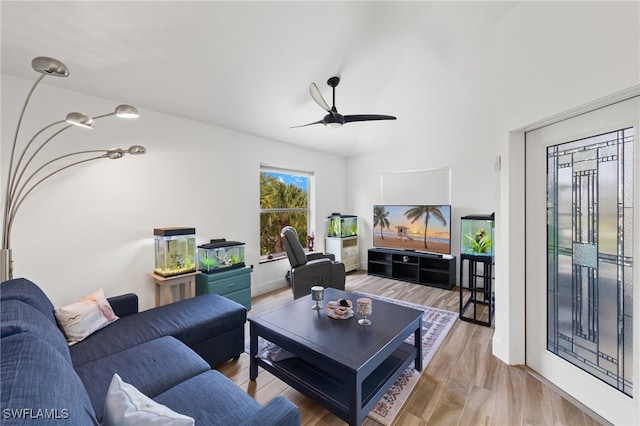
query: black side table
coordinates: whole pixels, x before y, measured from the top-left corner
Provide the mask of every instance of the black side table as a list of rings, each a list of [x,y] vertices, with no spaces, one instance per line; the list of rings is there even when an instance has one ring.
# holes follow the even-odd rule
[[[460,277],[460,319],[466,321],[490,327],[492,323],[494,312],[494,299],[492,291],[492,276],[493,258],[490,256],[480,256],[465,254],[461,254]],[[468,261],[468,286],[469,298],[466,302],[464,299],[464,270],[465,260]],[[487,306],[487,313],[486,320],[480,319],[477,305],[483,305]],[[465,313],[472,304],[472,315],[465,316]],[[482,270],[479,271],[478,265],[482,263]]]

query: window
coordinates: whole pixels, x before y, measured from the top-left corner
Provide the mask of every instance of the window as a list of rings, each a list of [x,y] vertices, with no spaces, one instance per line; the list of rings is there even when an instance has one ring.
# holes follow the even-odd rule
[[[297,231],[301,243],[305,248],[311,214],[310,207],[310,189],[312,177],[312,173],[274,168],[261,165],[260,178],[260,249],[261,261],[265,261],[285,257],[284,249],[280,235],[281,229],[286,226],[293,226]]]

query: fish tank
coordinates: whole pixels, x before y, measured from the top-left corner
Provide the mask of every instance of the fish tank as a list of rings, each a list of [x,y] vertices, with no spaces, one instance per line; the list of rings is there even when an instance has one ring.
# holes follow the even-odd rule
[[[353,215],[342,215],[339,213],[334,213],[328,217],[328,228],[327,237],[336,237],[340,238],[354,236],[358,235],[358,227],[357,216]]]
[[[491,257],[494,255],[494,213],[487,215],[468,215],[461,218],[461,254]]]
[[[213,273],[243,267],[245,266],[245,243],[234,241],[226,241],[226,239],[212,239],[209,243],[198,246],[198,270],[207,273]]]
[[[163,277],[167,277],[179,275],[196,271],[195,252],[196,246],[195,228],[173,227],[166,228],[154,228],[155,248],[155,266],[154,273]]]

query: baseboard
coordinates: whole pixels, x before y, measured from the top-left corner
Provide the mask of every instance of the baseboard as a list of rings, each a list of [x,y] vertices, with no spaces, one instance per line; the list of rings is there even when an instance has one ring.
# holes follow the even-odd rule
[[[278,279],[273,281],[265,282],[261,283],[257,285],[252,285],[252,292],[251,297],[259,296],[270,292],[276,290],[290,286],[285,279]]]

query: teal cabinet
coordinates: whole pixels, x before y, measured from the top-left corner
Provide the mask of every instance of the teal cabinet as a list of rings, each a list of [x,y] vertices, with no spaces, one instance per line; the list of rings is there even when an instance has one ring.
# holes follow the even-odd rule
[[[211,293],[215,293],[237,302],[245,306],[249,311],[251,308],[251,279],[249,266],[241,268],[226,271],[216,272],[210,274],[204,273],[196,275],[196,295]]]

